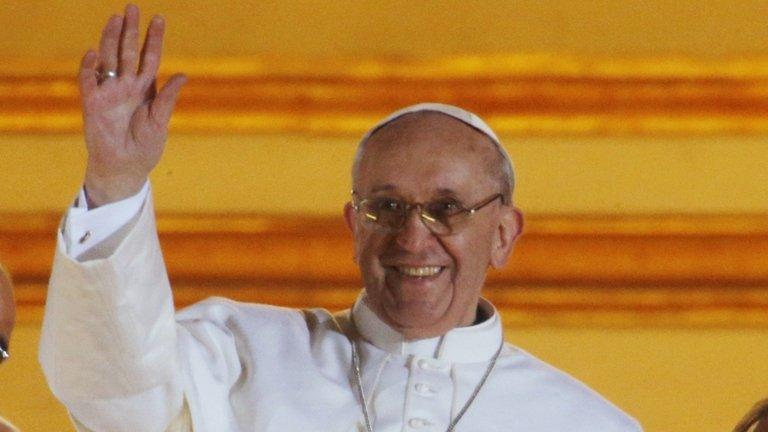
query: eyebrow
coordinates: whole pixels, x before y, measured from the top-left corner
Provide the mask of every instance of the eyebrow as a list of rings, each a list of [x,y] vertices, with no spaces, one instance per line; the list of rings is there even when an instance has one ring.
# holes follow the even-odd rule
[[[459,194],[458,192],[450,188],[439,188],[437,192],[438,195],[443,195],[441,196],[449,195],[458,196]]]
[[[369,193],[377,193],[383,191],[392,191],[398,188],[394,185],[388,183],[386,184],[374,186]],[[453,189],[449,188],[441,188],[436,191],[436,195],[441,196],[459,196],[459,193]]]
[[[371,189],[371,193],[376,193],[382,191],[389,191],[397,189],[394,185],[390,184],[382,184],[384,185],[379,185],[375,186]]]

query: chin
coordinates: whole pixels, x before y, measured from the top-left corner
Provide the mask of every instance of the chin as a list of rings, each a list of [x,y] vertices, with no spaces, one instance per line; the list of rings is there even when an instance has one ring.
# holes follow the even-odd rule
[[[427,307],[426,303],[404,307],[399,307],[395,309],[385,308],[384,313],[389,325],[409,339],[433,337],[443,334],[455,326],[445,321],[444,314],[437,314],[434,308]]]
[[[389,276],[375,282],[379,283],[368,285],[378,287],[375,291],[367,290],[367,304],[382,320],[395,330],[402,334],[408,339],[420,339],[439,336],[461,324],[456,320],[452,320],[451,311],[453,293],[450,288],[430,280],[405,282],[396,277]]]

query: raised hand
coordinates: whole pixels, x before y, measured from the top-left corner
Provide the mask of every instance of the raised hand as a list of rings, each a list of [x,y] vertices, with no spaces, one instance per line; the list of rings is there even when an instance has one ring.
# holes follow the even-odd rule
[[[89,206],[93,208],[126,198],[138,192],[161,157],[167,136],[168,124],[180,90],[187,78],[182,74],[173,75],[158,93],[156,89],[156,76],[160,62],[165,21],[159,16],[153,17],[149,25],[143,47],[139,54],[139,11],[136,5],[128,5],[125,9],[125,16],[112,16],[103,30],[98,54],[90,49],[83,57],[78,79],[82,99],[85,139],[88,152],[88,159],[84,184]]]

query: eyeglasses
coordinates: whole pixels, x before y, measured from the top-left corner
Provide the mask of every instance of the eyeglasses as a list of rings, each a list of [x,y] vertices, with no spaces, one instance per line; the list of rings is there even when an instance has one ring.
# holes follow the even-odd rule
[[[355,211],[363,216],[365,221],[369,222],[375,227],[391,232],[396,232],[404,226],[412,208],[418,208],[420,218],[432,233],[440,236],[452,234],[473,214],[498,199],[504,204],[504,196],[500,193],[495,194],[468,208],[463,206],[460,202],[453,198],[443,198],[425,203],[410,203],[404,200],[389,196],[360,199],[354,190],[352,204]]]

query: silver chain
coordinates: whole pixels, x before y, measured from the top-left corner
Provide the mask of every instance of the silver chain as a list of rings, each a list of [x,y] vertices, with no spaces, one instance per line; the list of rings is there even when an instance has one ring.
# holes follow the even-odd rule
[[[476,387],[467,401],[459,412],[451,421],[445,432],[454,432],[454,428],[467,411],[472,404],[487,380],[495,365],[499,357],[504,345],[503,337],[499,347],[493,356],[487,369]],[[356,343],[350,339],[352,350],[352,364],[355,375],[357,391],[360,398],[366,429],[369,432],[374,432],[368,410],[368,406],[363,389],[361,376],[359,355]]]

